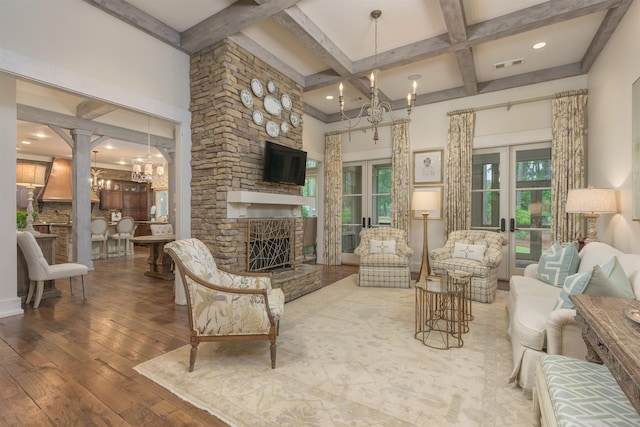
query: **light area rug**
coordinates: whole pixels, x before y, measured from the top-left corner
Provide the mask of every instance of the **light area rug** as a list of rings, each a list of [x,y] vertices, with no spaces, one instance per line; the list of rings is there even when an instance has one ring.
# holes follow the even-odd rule
[[[189,345],[185,346],[136,366],[135,370],[187,401],[234,426],[528,426],[533,422],[532,402],[516,387],[506,382],[512,369],[510,344],[506,336],[507,319],[505,306],[508,293],[499,291],[494,304],[472,303],[474,317],[462,348],[443,350],[430,349],[414,338],[415,289],[357,287],[355,275],[286,304],[277,344],[277,368],[270,369],[269,345],[267,341],[200,343],[194,372],[188,373]]]

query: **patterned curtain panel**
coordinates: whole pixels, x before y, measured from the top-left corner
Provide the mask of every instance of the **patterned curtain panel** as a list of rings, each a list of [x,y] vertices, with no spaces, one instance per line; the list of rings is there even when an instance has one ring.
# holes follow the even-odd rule
[[[474,134],[475,114],[472,110],[449,112],[449,128],[446,163],[445,218],[445,237],[452,231],[471,229],[471,214],[472,143]]]
[[[408,121],[395,122],[392,126],[392,191],[391,189],[392,207],[391,226],[395,228],[403,230],[409,235],[410,217],[410,163]]]
[[[342,243],[342,160],[341,134],[330,134],[325,136],[325,183],[324,206],[324,243],[323,256],[325,265],[341,265]]]
[[[556,99],[552,99],[552,178],[551,182],[552,204],[552,222],[551,227],[552,239],[562,242],[572,242],[581,234],[582,222],[577,214],[566,214],[564,210],[568,191],[575,188],[583,188],[585,184],[585,137],[587,90],[556,93]]]

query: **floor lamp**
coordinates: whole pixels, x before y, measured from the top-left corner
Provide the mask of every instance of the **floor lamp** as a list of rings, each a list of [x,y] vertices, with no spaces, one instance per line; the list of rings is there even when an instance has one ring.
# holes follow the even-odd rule
[[[584,243],[594,242],[598,241],[597,235],[596,222],[597,218],[603,213],[617,213],[617,207],[615,189],[600,189],[590,187],[586,188],[569,190],[565,207],[565,213],[582,213],[587,220],[587,237]]]
[[[429,210],[435,210],[439,209],[439,194],[434,191],[413,191],[411,210],[416,211],[422,211],[424,232],[423,245],[423,251],[421,267],[418,277],[417,282],[427,283],[427,276],[431,275],[431,270],[429,262],[428,245],[428,222]]]
[[[34,234],[39,234],[33,227],[33,215],[34,211],[33,206],[33,202],[34,188],[39,187],[43,187],[45,184],[45,178],[46,166],[42,165],[27,163],[20,163],[16,165],[16,185],[28,187],[27,224],[25,230]]]

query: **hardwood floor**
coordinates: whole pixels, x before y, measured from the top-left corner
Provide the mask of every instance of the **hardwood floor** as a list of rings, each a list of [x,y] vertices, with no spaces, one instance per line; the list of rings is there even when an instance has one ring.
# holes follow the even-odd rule
[[[58,280],[55,285],[63,291],[60,298],[43,300],[39,308],[26,307],[24,314],[0,319],[0,425],[15,426],[27,425],[44,426],[81,425],[152,426],[226,426],[220,420],[182,400],[134,371],[133,366],[189,343],[186,307],[174,304],[173,283],[143,276],[147,268],[145,249],[136,247],[136,257],[94,261],[95,271],[85,277],[87,300],[83,301],[80,280],[74,280],[74,295],[69,294],[69,280]],[[357,266],[323,267],[323,286],[357,272]]]

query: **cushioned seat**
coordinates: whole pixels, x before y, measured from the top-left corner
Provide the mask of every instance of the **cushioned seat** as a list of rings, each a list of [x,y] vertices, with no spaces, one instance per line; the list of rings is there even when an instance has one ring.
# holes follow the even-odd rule
[[[103,218],[94,218],[91,223],[91,242],[100,242],[101,249],[100,254],[102,259],[107,259],[107,239],[108,241],[107,233],[108,225],[107,221]]]

